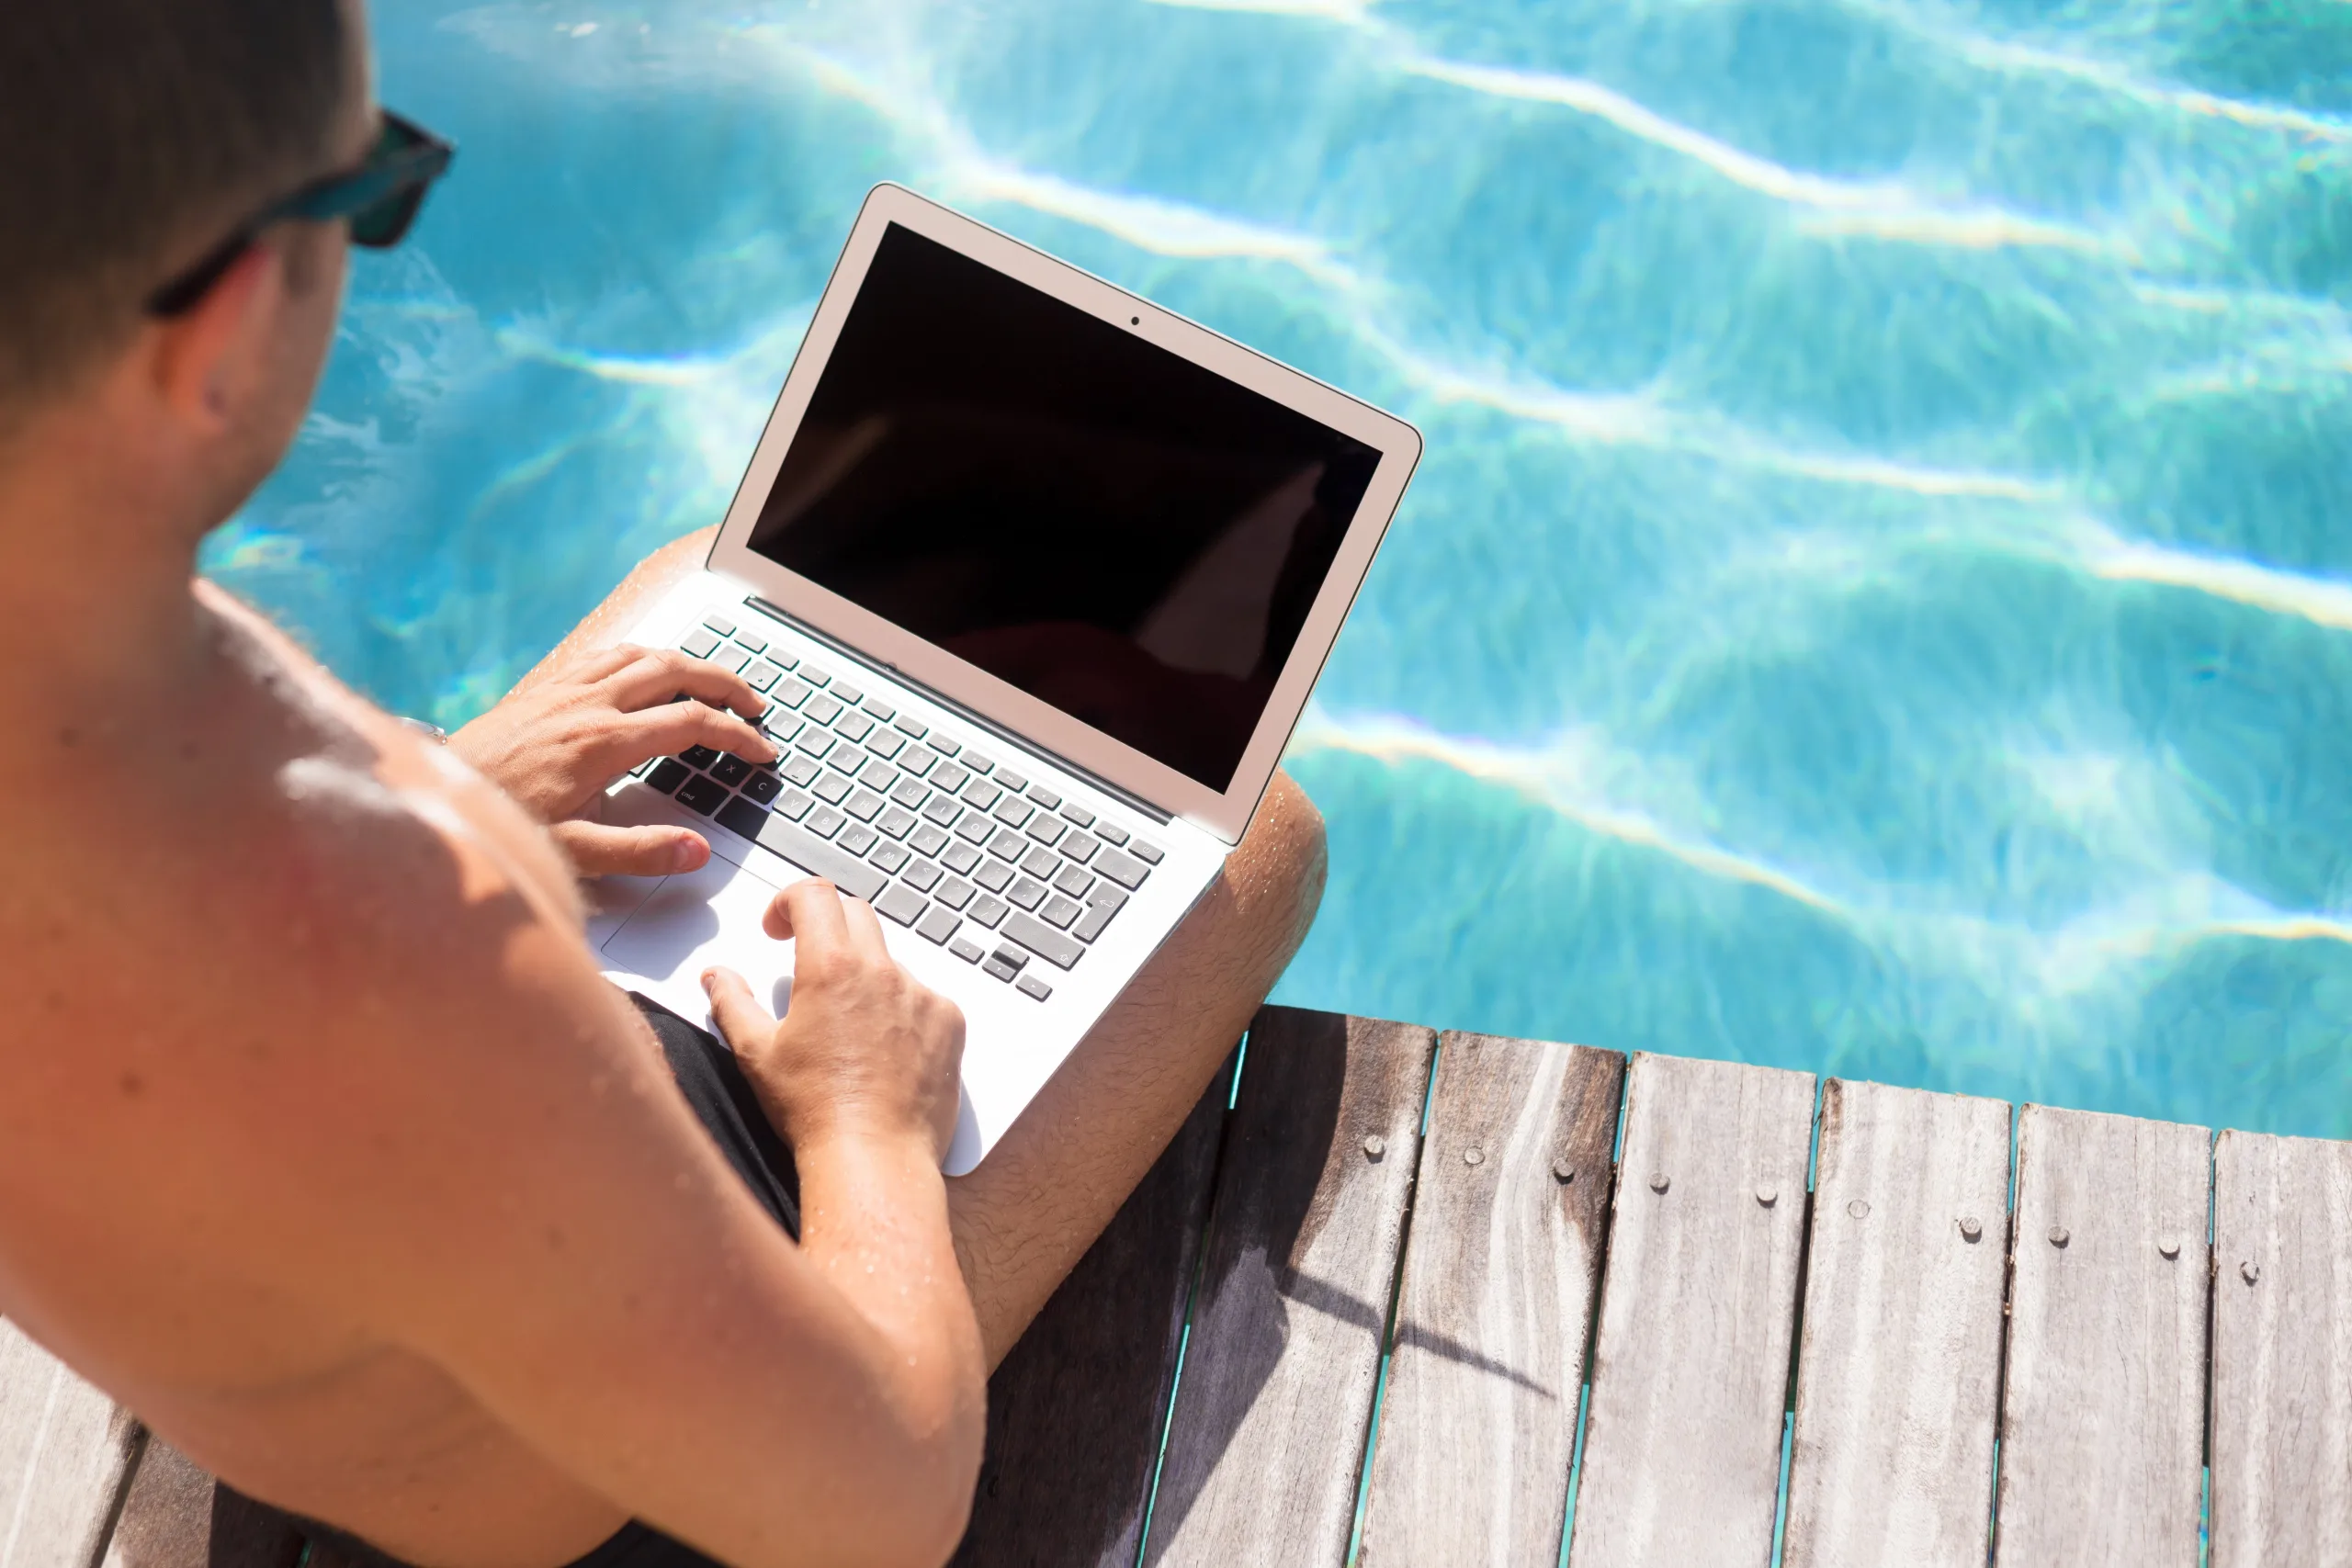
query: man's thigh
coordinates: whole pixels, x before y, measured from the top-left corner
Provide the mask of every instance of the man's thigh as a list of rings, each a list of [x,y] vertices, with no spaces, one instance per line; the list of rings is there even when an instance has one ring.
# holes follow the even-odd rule
[[[1303,940],[1322,893],[1326,866],[1322,818],[1288,775],[1278,773],[1256,817],[1216,882],[976,1170],[949,1183],[950,1222],[992,1367],[1001,1359],[1174,1136]]]

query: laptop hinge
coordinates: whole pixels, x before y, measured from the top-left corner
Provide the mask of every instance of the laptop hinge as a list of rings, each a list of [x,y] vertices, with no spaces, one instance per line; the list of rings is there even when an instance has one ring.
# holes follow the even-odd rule
[[[759,595],[746,594],[743,604],[815,639],[844,658],[917,691],[1006,743],[1057,768],[1079,776],[1162,826],[1170,823],[1173,815],[1081,764],[1023,738],[951,696],[892,665],[865,655]]]

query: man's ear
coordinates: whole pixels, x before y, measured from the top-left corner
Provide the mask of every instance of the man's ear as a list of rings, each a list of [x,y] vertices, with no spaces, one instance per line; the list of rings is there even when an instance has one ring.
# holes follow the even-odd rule
[[[236,423],[234,411],[266,372],[271,332],[284,298],[284,259],[276,245],[252,244],[231,269],[186,313],[153,325],[150,359],[153,386],[173,414],[200,437],[224,434]]]

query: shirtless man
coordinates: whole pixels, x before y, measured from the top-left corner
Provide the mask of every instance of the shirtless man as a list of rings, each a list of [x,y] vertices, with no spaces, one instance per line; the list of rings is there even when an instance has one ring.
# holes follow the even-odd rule
[[[942,1562],[959,1539],[982,1442],[984,1379],[1168,1141],[1300,940],[1322,885],[1320,821],[1281,780],[1222,880],[978,1173],[945,1182],[936,1169],[954,1108],[961,1018],[889,961],[871,909],[812,881],[779,896],[768,930],[797,934],[796,989],[781,1025],[729,976],[711,977],[731,1055],[676,1019],[648,1017],[598,977],[582,937],[574,874],[698,864],[707,847],[676,829],[618,830],[580,818],[605,779],[697,741],[765,759],[751,693],[716,668],[605,643],[692,547],[656,558],[522,690],[439,749],[345,690],[254,614],[191,577],[197,542],[249,495],[293,438],[335,325],[348,240],[395,237],[399,216],[346,176],[401,144],[372,103],[356,0],[79,0],[0,6],[0,805],[12,858],[0,887],[0,1311],[234,1487],[435,1568],[550,1568],[564,1562],[918,1564]],[[775,1166],[743,1155],[780,1133],[798,1166],[799,1235]]]

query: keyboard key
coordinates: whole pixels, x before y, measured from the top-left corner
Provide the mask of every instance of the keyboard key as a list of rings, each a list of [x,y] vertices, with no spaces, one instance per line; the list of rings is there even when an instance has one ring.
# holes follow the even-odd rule
[[[1129,834],[1122,828],[1106,820],[1098,824],[1094,829],[1097,835],[1111,845],[1123,846],[1128,841]]]
[[[896,710],[892,705],[876,698],[868,698],[861,704],[865,712],[873,716],[879,723],[888,724],[896,716]]]
[[[992,954],[998,961],[1017,971],[1027,964],[1029,955],[1027,952],[1011,943],[1001,942]]]
[[[1083,899],[1094,878],[1082,867],[1066,864],[1053,879],[1053,885],[1057,890],[1071,897]]]
[[[720,647],[720,637],[707,630],[697,630],[684,639],[680,645],[681,649],[694,658],[707,659]]]
[[[1029,781],[1026,776],[1004,768],[999,768],[995,775],[999,783],[1008,791],[1018,793],[1024,791],[1029,787]]]
[[[1104,849],[1097,858],[1094,867],[1097,871],[1130,890],[1139,887],[1148,874],[1148,867],[1117,850]]]
[[[773,701],[787,708],[798,708],[811,694],[811,688],[797,680],[786,680],[777,686],[771,693]]]
[[[1052,987],[1034,974],[1023,974],[1015,980],[1015,987],[1023,994],[1040,1002],[1049,999],[1052,994]]]
[[[1045,815],[1042,811],[1029,822],[1024,829],[1028,835],[1043,845],[1052,846],[1068,831],[1067,826],[1056,818]]]
[[[961,922],[957,916],[946,909],[933,905],[916,924],[917,933],[935,944],[944,945],[960,927]]]
[[[1022,836],[1009,829],[997,830],[988,846],[991,853],[1008,862],[1017,863],[1027,852],[1030,845]]]
[[[871,822],[886,805],[883,798],[867,790],[855,791],[843,807],[844,811],[862,823]]]
[[[753,764],[741,757],[727,753],[718,757],[707,770],[715,780],[730,788],[741,785],[751,774]]]
[[[731,636],[737,631],[737,623],[718,612],[712,612],[702,618],[702,626],[720,637]]]
[[[1065,970],[1072,968],[1085,952],[1084,946],[1073,938],[1050,927],[1024,913],[1015,912],[1006,918],[1002,930],[1004,934]]]
[[[940,867],[926,860],[917,859],[899,874],[903,881],[917,889],[927,892],[941,880],[943,874]]]
[[[799,677],[811,686],[821,688],[829,684],[831,679],[831,672],[822,667],[813,663],[803,663],[798,670]]]
[[[810,787],[811,793],[829,805],[838,805],[851,794],[854,787],[852,781],[836,772],[827,768]]]
[[[861,713],[846,710],[831,722],[831,728],[853,742],[862,742],[874,728],[873,721]]]
[[[727,801],[716,813],[716,820],[723,827],[743,838],[756,841],[768,813],[747,799],[738,796]]]
[[[1074,927],[1074,934],[1082,941],[1090,943],[1099,937],[1117,912],[1116,907],[1103,904],[1091,904],[1086,909]]]
[[[797,822],[804,818],[816,804],[812,797],[797,788],[784,793],[775,805],[773,811]]]
[[[974,902],[967,912],[968,918],[986,927],[994,928],[1009,911],[1009,907],[1001,899],[989,895],[983,895]]]
[[[885,874],[774,815],[762,827],[757,842],[806,871],[831,881],[844,895],[871,900],[888,885]]]
[[[1021,910],[1035,910],[1048,894],[1045,886],[1027,876],[1017,877],[1003,896]]]
[[[934,889],[933,896],[938,902],[952,909],[961,910],[970,902],[977,890],[968,883],[959,878],[950,877]]]
[[[743,672],[745,680],[757,692],[767,693],[783,676],[783,671],[763,658],[750,665]]]
[[[989,810],[997,806],[1005,793],[997,785],[985,780],[968,779],[960,790],[961,797],[977,809]],[[952,769],[943,769],[939,776],[943,778]],[[938,786],[944,789],[950,787],[943,781]]]
[[[751,661],[752,656],[741,649],[730,645],[720,649],[711,656],[710,661],[729,671],[740,673]]]
[[[755,629],[745,627],[734,630],[730,633],[735,642],[755,655],[763,653],[766,650],[767,643],[763,636]]]
[[[910,749],[898,759],[898,765],[909,773],[920,777],[929,773],[935,763],[942,760],[927,747],[917,746]]]
[[[682,804],[706,816],[709,816],[731,796],[724,787],[707,778],[697,777],[690,780],[677,791],[676,797]]]
[[[1091,905],[1106,905],[1114,910],[1123,908],[1128,900],[1128,895],[1110,883],[1099,880],[1086,896],[1086,901]]]
[[[986,775],[993,771],[995,764],[991,759],[979,751],[967,750],[958,755],[952,743],[935,736],[930,744],[949,757],[958,757],[963,766],[973,773]]]
[[[1060,872],[1065,863],[1041,845],[1031,849],[1020,859],[1021,867],[1032,876],[1043,882],[1050,883]]]
[[[1018,970],[991,954],[983,964],[984,972],[1001,981],[1011,983],[1017,977]]]
[[[897,844],[886,840],[876,846],[868,854],[866,858],[888,873],[894,874],[905,865],[911,858],[908,851]]]
[[[1058,847],[1063,855],[1081,864],[1086,863],[1102,845],[1100,840],[1084,831],[1076,831],[1066,835]]]
[[[1012,868],[1002,862],[989,859],[983,862],[970,874],[973,879],[991,893],[1001,893],[1009,886],[1014,874]]]
[[[694,768],[707,770],[718,760],[719,753],[708,746],[697,745],[680,754],[680,760]]]
[[[830,840],[846,824],[847,818],[832,807],[820,805],[809,814],[805,824],[808,830],[821,838]]]
[[[980,863],[980,852],[968,843],[958,841],[949,844],[938,858],[950,869],[959,874],[967,874]]]
[[[913,739],[922,740],[928,733],[927,727],[912,716],[901,714],[893,722],[895,728]]]
[[[1065,930],[1069,929],[1083,911],[1083,907],[1078,902],[1056,893],[1048,897],[1039,911],[1039,916],[1051,925]]]
[[[877,828],[893,839],[902,839],[917,826],[917,818],[902,808],[894,806],[882,812],[875,823]]]
[[[840,742],[836,737],[816,726],[810,725],[796,736],[793,743],[796,749],[813,758],[822,759]]]
[[[991,819],[979,812],[967,812],[956,822],[955,830],[958,837],[976,844],[985,841],[995,828]]]
[[[1158,846],[1137,838],[1129,847],[1128,852],[1148,864],[1156,866],[1163,862],[1165,852]]]
[[[898,784],[889,793],[899,805],[910,811],[919,809],[930,797],[931,790],[918,779],[901,776]]]
[[[843,849],[854,854],[865,856],[878,843],[878,837],[871,828],[861,824],[854,824],[842,831],[836,840]]]
[[[772,804],[782,790],[782,781],[775,772],[762,768],[753,772],[741,786],[742,793],[759,805],[765,806]]]
[[[872,901],[876,911],[902,926],[912,926],[924,913],[927,908],[926,900],[911,889],[902,885],[892,884]]]
[[[864,702],[864,691],[844,681],[836,680],[831,687],[832,694],[842,703],[853,706]]]
[[[984,955],[982,948],[967,938],[958,937],[949,942],[949,951],[967,964],[978,964]]]
[[[934,794],[922,807],[922,816],[941,828],[953,828],[964,815],[963,809],[953,797],[943,794]]]
[[[789,783],[804,788],[813,782],[822,772],[820,764],[806,755],[795,754],[781,761],[778,765],[779,771]]]
[[[654,767],[644,782],[666,795],[674,794],[678,787],[695,775],[685,764],[673,759],[664,759]]]
[[[820,694],[812,695],[800,710],[813,721],[820,724],[831,725],[843,711],[841,704],[831,696]]]
[[[937,787],[953,792],[961,790],[971,775],[958,764],[943,763],[933,776],[933,782]],[[993,797],[987,803],[993,805]]]
[[[1093,826],[1096,820],[1093,813],[1072,802],[1064,805],[1060,809],[1060,815],[1078,828],[1083,829]]]
[[[1009,795],[998,803],[991,813],[996,819],[1004,823],[1010,828],[1020,829],[1035,813],[1035,809],[1019,797]]]
[[[951,840],[934,826],[926,824],[918,828],[910,837],[908,842],[918,853],[935,857]]]
[[[877,730],[863,742],[869,753],[883,760],[894,759],[905,746],[904,739],[892,730]]]
[[[1061,807],[1062,800],[1058,794],[1048,789],[1042,784],[1034,784],[1026,792],[1030,799],[1045,811],[1056,811]]]

